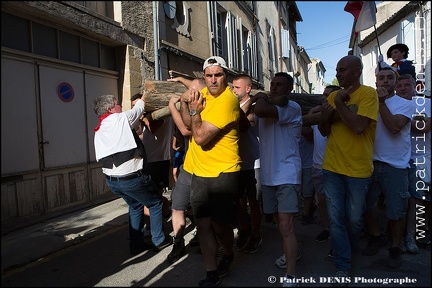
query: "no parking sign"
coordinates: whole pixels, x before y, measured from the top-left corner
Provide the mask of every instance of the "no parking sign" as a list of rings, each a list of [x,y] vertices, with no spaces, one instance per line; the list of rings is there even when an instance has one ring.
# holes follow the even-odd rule
[[[57,92],[58,96],[61,100],[65,102],[69,102],[73,100],[74,96],[74,92],[73,88],[69,83],[65,82],[58,84]]]

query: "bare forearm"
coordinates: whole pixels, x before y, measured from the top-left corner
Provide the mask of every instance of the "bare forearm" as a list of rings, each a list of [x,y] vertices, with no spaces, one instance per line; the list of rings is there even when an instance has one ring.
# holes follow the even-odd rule
[[[358,135],[362,133],[366,128],[369,123],[368,121],[365,121],[365,117],[362,117],[358,115],[349,109],[345,104],[346,103],[335,102],[336,108],[341,120],[356,134]]]
[[[217,133],[218,129],[207,122],[203,123],[200,114],[191,117],[192,127],[192,135],[195,141],[198,145],[203,146],[209,143]],[[214,129],[212,128],[216,128],[216,130]]]
[[[184,124],[180,113],[175,106],[173,108],[170,104],[171,115],[175,124],[183,136],[189,136],[191,135],[191,131],[188,129],[187,128],[185,124]]]
[[[267,102],[265,97],[260,97],[256,102],[256,104],[254,108],[254,112],[258,117],[265,118],[278,118],[278,113],[277,109],[274,105],[270,104]]]
[[[188,106],[188,103],[184,101],[181,101],[180,113],[181,115],[182,121],[186,127],[187,129],[191,130],[192,126],[191,125],[191,118]]]
[[[381,117],[381,119],[384,125],[390,133],[395,134],[399,133],[403,128],[409,120],[409,119],[404,116],[400,115],[400,117],[397,116],[392,114],[385,103],[380,103],[379,106],[379,113]]]
[[[324,120],[322,118],[318,124],[318,128],[322,136],[326,137],[327,136],[330,134],[330,124],[328,120]]]

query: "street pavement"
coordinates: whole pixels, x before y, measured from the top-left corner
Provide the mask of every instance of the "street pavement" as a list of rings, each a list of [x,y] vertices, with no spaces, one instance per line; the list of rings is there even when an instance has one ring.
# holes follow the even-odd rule
[[[29,227],[14,231],[2,237],[1,250],[2,278],[1,287],[114,287],[196,287],[199,280],[205,276],[204,262],[198,247],[187,247],[187,254],[174,264],[167,263],[166,258],[173,246],[166,247],[162,252],[147,251],[135,256],[130,256],[128,247],[127,206],[121,198],[107,203],[58,217]],[[377,254],[372,256],[364,256],[359,253],[353,256],[353,269],[348,287],[374,287],[383,285],[389,287],[431,287],[430,271],[431,261],[430,245],[420,249],[419,255],[403,254],[403,265],[398,269],[387,268],[385,262],[388,252],[386,248],[381,248]],[[274,265],[275,260],[283,253],[280,235],[275,224],[263,220],[261,230],[263,242],[259,251],[253,254],[248,254],[235,249],[235,257],[228,274],[223,280],[220,287],[281,287],[280,279],[286,272]],[[308,287],[331,287],[335,269],[331,260],[325,260],[331,246],[331,239],[321,243],[316,242],[315,238],[322,229],[320,224],[303,225],[300,220],[295,220],[295,227],[302,258],[297,262],[296,275],[302,282],[299,286]],[[189,221],[185,238],[187,244],[192,237],[193,225]],[[165,221],[166,232],[172,234],[171,219]],[[361,238],[361,248],[367,244],[367,238]],[[381,209],[381,220],[386,219]]]

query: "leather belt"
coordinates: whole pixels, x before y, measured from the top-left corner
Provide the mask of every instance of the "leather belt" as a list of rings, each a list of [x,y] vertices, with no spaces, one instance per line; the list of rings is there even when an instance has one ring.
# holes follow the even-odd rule
[[[139,177],[143,175],[142,169],[138,171],[134,172],[133,173],[122,176],[113,176],[105,175],[106,179],[113,181],[125,181],[134,179]]]

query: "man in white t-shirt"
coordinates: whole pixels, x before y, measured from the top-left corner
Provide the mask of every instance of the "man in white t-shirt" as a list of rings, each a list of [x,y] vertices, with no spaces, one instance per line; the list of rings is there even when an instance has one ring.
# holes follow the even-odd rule
[[[415,240],[422,244],[430,245],[430,235],[428,230],[430,218],[431,193],[429,188],[431,183],[431,134],[430,130],[431,126],[431,99],[423,96],[417,96],[415,91],[416,85],[414,78],[409,75],[401,75],[398,79],[396,85],[396,92],[399,96],[412,101],[416,110],[411,125],[411,154],[409,178],[409,191],[411,196],[409,200],[405,239],[401,243],[401,250],[414,254],[420,253]],[[424,207],[425,215],[421,216],[425,220],[422,226],[416,219],[416,215],[419,211],[418,207]]]
[[[405,218],[407,213],[409,196],[408,187],[408,171],[411,154],[410,127],[411,120],[414,113],[414,107],[410,101],[395,94],[396,75],[393,70],[384,68],[376,77],[376,83],[379,102],[379,110],[374,145],[373,161],[374,167],[371,184],[367,194],[366,203],[365,222],[371,235],[369,241],[363,252],[364,256],[374,255],[385,243],[380,232],[380,228],[376,213],[376,204],[379,194],[383,193],[386,200],[386,216],[389,222],[391,233],[391,242],[387,264],[390,268],[398,268],[402,265],[401,252],[399,246],[405,226]]]
[[[260,143],[260,172],[263,207],[266,214],[273,214],[274,220],[278,224],[280,233],[283,239],[283,245],[287,266],[283,285],[287,287],[299,286],[295,280],[297,252],[298,244],[294,227],[294,215],[299,212],[298,198],[301,184],[301,160],[299,148],[299,141],[301,136],[302,122],[302,112],[299,104],[288,99],[293,87],[293,78],[285,72],[279,72],[272,78],[270,89],[270,96],[264,93],[257,93],[255,109],[254,108],[256,122],[258,126]]]

